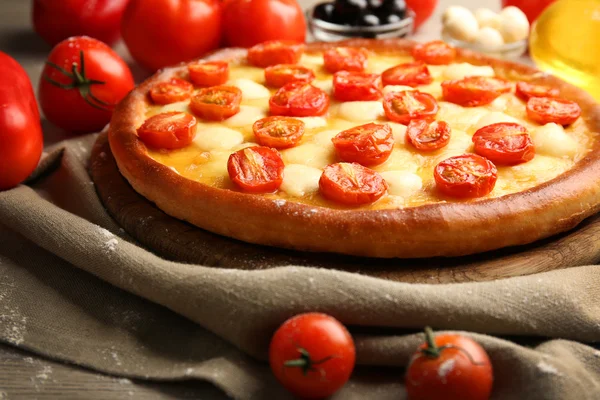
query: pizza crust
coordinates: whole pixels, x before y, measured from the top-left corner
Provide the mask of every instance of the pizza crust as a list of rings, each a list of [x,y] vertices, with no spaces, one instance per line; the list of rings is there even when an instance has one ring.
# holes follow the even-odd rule
[[[137,137],[136,128],[144,121],[147,95],[151,85],[184,71],[185,65],[163,70],[139,86],[117,107],[110,125],[109,138],[111,148],[121,172],[134,189],[171,216],[184,220],[204,229],[251,243],[308,251],[331,252],[370,257],[415,257],[456,256],[477,253],[509,246],[525,244],[571,229],[584,219],[600,210],[600,143],[597,138],[591,151],[570,170],[549,181],[528,190],[496,198],[457,202],[443,202],[399,209],[378,210],[340,209],[322,207],[218,188],[187,179],[150,157],[145,146]],[[458,49],[460,60],[476,65],[489,65],[509,79],[524,79],[560,88],[561,96],[579,102],[588,126],[594,131],[600,130],[600,107],[584,91],[528,66],[497,60],[465,50]],[[334,45],[365,47],[377,52],[409,52],[415,42],[400,40],[372,41],[362,39],[333,44],[316,43],[307,45],[307,52],[322,51]],[[245,49],[224,49],[207,58],[232,60],[245,57]]]

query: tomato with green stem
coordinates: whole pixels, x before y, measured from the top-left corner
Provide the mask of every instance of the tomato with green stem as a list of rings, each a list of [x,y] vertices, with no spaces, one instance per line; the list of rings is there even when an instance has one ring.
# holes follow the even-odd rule
[[[114,108],[134,86],[133,77],[126,63],[107,45],[95,39],[87,37],[72,37],[58,44],[51,52],[43,70],[39,86],[39,101],[45,117],[55,125],[69,132],[76,133],[85,133],[99,131],[109,122]]]

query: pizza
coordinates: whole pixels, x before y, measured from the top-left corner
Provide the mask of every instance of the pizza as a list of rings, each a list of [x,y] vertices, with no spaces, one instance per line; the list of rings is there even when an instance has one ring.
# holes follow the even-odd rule
[[[266,42],[249,49],[224,49],[204,59],[160,71],[131,92],[115,111],[109,128],[109,142],[120,171],[134,189],[166,213],[212,232],[251,243],[314,252],[329,252],[372,257],[424,257],[465,255],[532,242],[570,229],[600,209],[599,107],[585,92],[529,66],[493,59],[437,41],[419,44],[403,40],[360,40],[329,44],[313,43]]]

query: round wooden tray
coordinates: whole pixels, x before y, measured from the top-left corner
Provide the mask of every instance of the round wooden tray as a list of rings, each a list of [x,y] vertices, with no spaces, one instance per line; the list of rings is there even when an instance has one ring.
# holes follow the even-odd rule
[[[215,267],[245,269],[261,269],[287,265],[294,265],[338,269],[392,280],[415,283],[445,283],[493,280],[594,263],[600,258],[600,240],[595,239],[600,233],[600,216],[596,215],[586,220],[573,231],[529,245],[509,248],[466,257],[421,259],[375,259],[346,256],[337,254],[307,253],[250,244],[211,233],[165,214],[152,203],[136,192],[121,175],[110,150],[106,133],[101,133],[92,151],[90,162],[90,172],[100,198],[110,214],[125,230],[143,246],[166,259]]]

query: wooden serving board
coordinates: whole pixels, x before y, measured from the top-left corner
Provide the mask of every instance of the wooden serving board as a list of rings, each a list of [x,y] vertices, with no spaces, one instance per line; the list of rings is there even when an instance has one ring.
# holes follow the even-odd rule
[[[419,259],[374,259],[331,254],[301,252],[250,244],[211,233],[167,215],[133,189],[119,171],[108,144],[107,136],[104,132],[99,137],[92,151],[90,163],[90,172],[100,198],[108,211],[124,230],[141,244],[161,257],[172,260],[225,268],[252,269],[261,269],[285,265],[295,265],[339,269],[392,280],[415,283],[445,283],[493,280],[594,263],[600,260],[600,215],[588,218],[573,231],[528,245],[499,250],[466,257]]]

